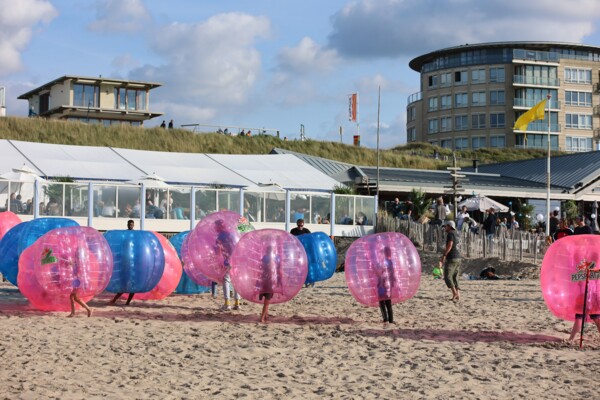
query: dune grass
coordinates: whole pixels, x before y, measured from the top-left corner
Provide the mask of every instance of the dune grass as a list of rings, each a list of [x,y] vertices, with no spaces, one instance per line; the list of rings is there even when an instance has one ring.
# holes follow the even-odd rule
[[[269,135],[256,135],[249,137],[227,136],[215,133],[203,133],[199,134],[183,129],[141,128],[122,125],[107,127],[71,121],[49,120],[38,118],[7,117],[0,119],[0,139],[9,139],[22,141],[89,146],[107,146],[119,148],[174,152],[187,152],[230,154],[266,154],[276,147],[311,155],[363,166],[375,166],[377,162],[377,152],[373,149],[332,142],[311,140],[303,141],[292,140],[288,141]],[[424,143],[400,146],[380,151],[380,167],[390,167],[424,169],[444,169],[452,163],[452,151]],[[459,166],[471,166],[473,159],[477,159],[483,164],[541,157],[545,156],[544,150],[520,149],[483,149],[475,151],[469,150],[455,152]],[[433,155],[437,151],[440,159],[434,159]]]

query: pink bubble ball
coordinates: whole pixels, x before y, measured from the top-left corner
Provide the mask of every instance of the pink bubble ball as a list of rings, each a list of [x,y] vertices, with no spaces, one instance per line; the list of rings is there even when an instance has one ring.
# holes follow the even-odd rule
[[[22,222],[20,218],[14,213],[10,211],[0,212],[0,241],[6,233],[15,226]]]
[[[18,286],[20,291],[31,303],[37,309],[48,311],[70,311],[70,295],[75,292],[82,301],[88,301],[104,290],[109,283],[113,268],[113,261],[110,247],[102,234],[90,227],[73,226],[54,229],[45,234],[38,239],[22,253],[19,259]]]
[[[366,306],[377,307],[380,301],[389,300],[394,304],[408,300],[415,295],[419,287],[421,275],[421,262],[417,249],[410,240],[402,234],[393,232],[368,235],[355,241],[347,251],[344,264],[345,276],[350,292],[357,301]]]
[[[183,272],[181,262],[174,246],[161,234],[153,232],[159,240],[163,248],[164,253],[165,263],[163,274],[157,285],[150,292],[139,293],[135,294],[135,299],[142,300],[161,300],[169,296],[177,287]]]
[[[600,267],[600,235],[574,235],[564,237],[553,243],[547,250],[543,260],[540,276],[541,289],[546,306],[558,318],[569,321],[575,321],[575,313],[582,314],[585,294],[585,272],[578,271],[578,266],[585,262],[595,262],[595,268]],[[590,321],[589,314],[600,314],[600,279],[590,279],[588,285],[586,321]]]
[[[188,236],[186,249],[182,249],[182,258],[186,267],[186,273],[196,282],[203,276],[222,284],[225,273],[229,270],[229,260],[235,247],[242,235],[239,229],[241,216],[233,211],[219,211],[211,214],[202,219],[195,228]]]
[[[198,285],[203,286],[210,287],[213,281],[201,273],[199,269],[193,264],[193,257],[188,256],[184,259],[184,254],[188,254],[189,248],[188,250],[190,235],[191,237],[192,232],[189,233],[183,241],[180,252],[184,271],[192,281]]]
[[[308,271],[308,259],[302,243],[294,236],[284,231],[275,229],[263,229],[246,233],[240,240],[234,250],[231,260],[231,267],[230,274],[232,283],[236,291],[245,299],[249,301],[262,304],[263,300],[259,298],[262,293],[272,293],[271,304],[286,302],[296,296],[305,282]]]

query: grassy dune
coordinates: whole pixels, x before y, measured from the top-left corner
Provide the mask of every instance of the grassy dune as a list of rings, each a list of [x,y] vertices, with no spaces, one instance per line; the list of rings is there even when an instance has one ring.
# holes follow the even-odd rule
[[[174,152],[191,152],[233,154],[265,154],[275,147],[358,165],[377,165],[377,155],[375,150],[332,142],[309,140],[303,142],[294,140],[286,141],[271,135],[257,135],[250,137],[227,136],[215,133],[205,133],[197,134],[185,129],[142,128],[126,126],[117,126],[107,127],[68,121],[50,120],[35,118],[9,117],[0,119],[0,139],[8,139],[46,143],[111,147]],[[452,162],[452,151],[422,143],[395,147],[380,151],[380,166],[422,169],[444,169]],[[478,159],[482,164],[533,158],[546,156],[544,150],[498,149],[484,149],[475,151],[456,151],[459,166],[470,166],[473,159]],[[433,154],[437,150],[441,159],[434,159]]]

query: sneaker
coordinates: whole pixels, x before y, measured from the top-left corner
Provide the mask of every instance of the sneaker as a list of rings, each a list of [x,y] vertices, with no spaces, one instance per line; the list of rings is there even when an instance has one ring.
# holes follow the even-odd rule
[[[240,305],[234,305],[233,308],[233,310],[241,310],[241,309]]]
[[[223,311],[231,311],[231,309],[232,309],[230,305],[223,305],[220,310]]]

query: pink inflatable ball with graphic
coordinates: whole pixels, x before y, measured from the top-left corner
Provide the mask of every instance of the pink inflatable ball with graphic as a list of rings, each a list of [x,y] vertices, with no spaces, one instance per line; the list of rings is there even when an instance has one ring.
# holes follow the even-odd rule
[[[210,214],[200,221],[193,231],[189,234],[187,247],[182,253],[182,258],[186,267],[186,273],[197,283],[200,279],[200,274],[216,282],[222,283],[225,273],[229,270],[231,254],[242,235],[239,228],[242,216],[232,211],[221,211]]]
[[[421,261],[417,250],[411,241],[401,233],[389,232],[369,235],[356,240],[347,251],[344,264],[345,276],[350,292],[357,301],[366,306],[377,307],[382,300],[391,300],[393,304],[408,300],[416,294],[420,283],[421,273]]]
[[[0,241],[4,235],[13,227],[22,222],[20,218],[14,213],[10,211],[0,212]]]
[[[211,286],[213,281],[201,273],[199,269],[193,264],[193,259],[188,255],[184,260],[184,254],[188,254],[189,249],[188,249],[190,237],[194,237],[192,236],[193,231],[187,235],[183,241],[180,252],[181,258],[183,265],[183,269],[185,273],[192,281],[198,285],[207,287]]]
[[[262,294],[268,293],[272,294],[271,304],[286,302],[295,297],[303,286],[308,272],[308,261],[306,253],[302,244],[296,237],[282,230],[270,229],[263,229],[246,233],[240,240],[234,250],[231,259],[231,267],[230,274],[233,285],[238,293],[246,300],[257,303],[262,304],[263,300],[259,298]]]
[[[103,235],[94,229],[89,227],[74,226],[54,229],[45,234],[38,239],[22,253],[19,259],[18,285],[21,292],[31,303],[37,309],[48,311],[70,311],[70,295],[75,292],[80,299],[86,302],[104,290],[109,283],[113,267],[112,255],[108,244]]]
[[[143,293],[139,293],[135,295],[135,299],[142,300],[161,300],[165,298],[175,291],[182,275],[182,265],[176,250],[172,244],[163,235],[153,232],[159,240],[164,252],[164,258],[165,262],[163,274],[159,282],[151,291]]]
[[[574,235],[564,237],[554,242],[547,250],[543,260],[540,276],[541,289],[547,308],[558,318],[569,321],[575,321],[575,314],[582,314],[585,294],[585,265],[595,261],[595,269],[600,265],[600,235]],[[600,314],[600,274],[592,272],[588,285],[586,316],[586,321],[590,321],[589,314]]]

